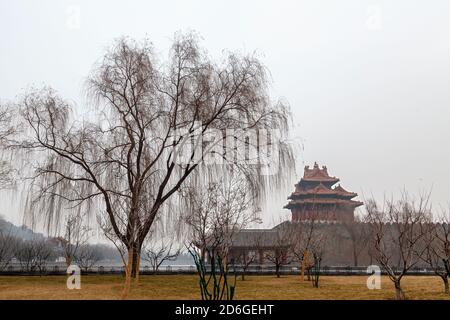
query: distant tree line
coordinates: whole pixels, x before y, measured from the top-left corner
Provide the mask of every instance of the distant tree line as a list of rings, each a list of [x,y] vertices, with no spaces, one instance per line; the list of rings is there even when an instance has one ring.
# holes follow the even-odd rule
[[[11,229],[0,228],[0,271],[8,270],[8,267],[14,265],[19,267],[21,272],[28,273],[37,273],[42,274],[46,272],[48,264],[55,263],[57,259],[66,257],[66,247],[61,244],[61,239],[57,238],[49,238],[37,236],[31,239],[24,239],[15,235]],[[114,249],[106,245],[85,243],[81,245],[74,251],[71,263],[78,265],[84,271],[86,271],[100,261],[106,259],[116,260],[117,256]]]

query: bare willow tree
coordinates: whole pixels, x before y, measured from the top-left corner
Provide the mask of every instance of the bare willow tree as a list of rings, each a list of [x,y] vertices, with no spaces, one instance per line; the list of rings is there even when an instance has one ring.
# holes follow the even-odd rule
[[[13,120],[13,111],[11,106],[0,105],[0,190],[6,188],[10,187],[14,184],[14,180],[12,174],[14,170],[11,164],[11,154],[9,148],[14,135],[17,131],[12,120]],[[14,252],[18,242],[12,233],[11,228],[7,230],[0,225],[0,271],[8,266],[14,256]],[[0,216],[0,222],[2,220]]]
[[[449,291],[450,264],[449,266],[450,257],[450,211],[444,211],[441,215],[436,223],[430,223],[425,226],[425,231],[422,243],[423,243],[423,247],[419,248],[420,252],[424,252],[420,256],[425,263],[433,269],[434,273],[442,279],[444,286],[444,291],[447,295]]]
[[[39,90],[26,94],[20,102],[21,112],[29,130],[23,135],[20,146],[31,153],[38,152],[40,156],[34,156],[34,172],[29,197],[33,215],[44,215],[47,227],[59,224],[62,212],[81,206],[84,211],[101,211],[105,216],[112,234],[127,249],[125,296],[129,290],[132,278],[138,275],[140,256],[143,242],[158,215],[163,211],[180,212],[182,208],[175,208],[177,191],[192,174],[197,175],[196,168],[210,154],[228,163],[236,162],[234,154],[236,140],[244,138],[248,130],[255,130],[261,134],[257,141],[270,140],[269,146],[276,145],[278,150],[267,154],[277,162],[270,167],[292,167],[292,151],[286,143],[278,143],[288,128],[289,110],[283,103],[272,101],[269,95],[267,71],[257,57],[230,53],[219,63],[213,62],[204,50],[199,47],[198,37],[193,33],[176,35],[167,62],[162,62],[154,53],[151,44],[122,39],[116,41],[89,77],[87,91],[94,107],[88,117],[81,119],[71,115],[71,106],[50,89]],[[262,187],[286,181],[280,178],[280,173],[273,175],[272,184],[268,184],[258,168],[250,177]],[[267,129],[279,129],[280,135],[267,133]],[[205,166],[205,170],[213,171],[216,166]],[[204,138],[213,136],[206,145]]]
[[[12,107],[8,106],[0,105],[0,189],[11,186],[13,180],[11,174],[13,173],[13,169],[11,165],[9,156],[11,155],[7,150],[13,135],[17,132],[13,124],[13,116]]]
[[[405,299],[405,295],[401,285],[401,281],[408,271],[420,261],[423,250],[419,250],[421,242],[425,233],[425,226],[428,222],[430,218],[430,210],[429,197],[421,196],[418,201],[411,200],[405,193],[399,201],[386,200],[382,208],[373,200],[366,201],[367,216],[371,229],[372,239],[374,243],[375,253],[375,258],[381,265],[388,275],[390,280],[394,283],[396,295],[396,299],[401,300]]]

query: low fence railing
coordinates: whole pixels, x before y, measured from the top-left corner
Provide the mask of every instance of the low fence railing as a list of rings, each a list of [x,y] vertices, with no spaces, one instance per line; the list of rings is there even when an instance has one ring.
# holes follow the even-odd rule
[[[0,275],[67,275],[67,269],[65,265],[53,265],[49,264],[39,269],[25,270],[21,265],[10,265],[0,271]],[[363,266],[359,267],[347,266],[324,266],[320,268],[321,275],[368,275],[367,267]],[[272,265],[251,265],[246,268],[239,265],[229,267],[230,273],[253,275],[272,275],[276,274],[276,268]],[[195,265],[164,265],[160,266],[156,274],[196,274],[197,271]],[[99,265],[86,269],[81,269],[82,273],[87,274],[124,274],[124,266]],[[409,270],[408,275],[435,275],[434,270],[426,267],[417,267]],[[280,267],[279,272],[282,275],[298,275],[300,271],[299,267],[289,265]],[[144,275],[155,273],[150,266],[144,266],[140,268],[140,273]],[[385,270],[381,269],[381,274],[386,274]],[[207,271],[209,266],[206,266]]]

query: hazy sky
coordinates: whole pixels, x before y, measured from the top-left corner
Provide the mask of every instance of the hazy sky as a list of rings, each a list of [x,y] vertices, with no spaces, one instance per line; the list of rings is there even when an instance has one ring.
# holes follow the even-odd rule
[[[12,100],[29,85],[49,84],[58,90],[62,96],[82,108],[82,85],[91,68],[114,38],[125,35],[138,39],[148,37],[162,54],[166,52],[175,31],[194,29],[204,37],[203,44],[213,57],[220,57],[222,49],[258,52],[272,74],[274,94],[288,100],[293,112],[295,125],[294,136],[301,138],[305,150],[298,154],[300,167],[317,161],[328,166],[330,174],[340,177],[344,187],[361,195],[380,197],[384,194],[398,193],[403,187],[414,193],[433,187],[432,199],[436,207],[449,203],[450,163],[450,2],[446,0],[422,1],[405,0],[385,1],[348,0],[272,1],[120,1],[0,0],[0,101]],[[17,222],[21,221],[14,200],[4,194],[1,198],[0,213]],[[285,204],[286,192],[280,192],[280,202],[272,203],[276,209]],[[277,214],[275,209],[266,215],[266,220]]]

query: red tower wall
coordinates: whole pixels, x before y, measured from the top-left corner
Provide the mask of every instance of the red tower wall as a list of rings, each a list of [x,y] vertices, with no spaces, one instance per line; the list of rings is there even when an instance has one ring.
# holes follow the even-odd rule
[[[354,208],[349,206],[337,206],[334,208],[325,207],[319,208],[310,208],[306,207],[300,208],[291,208],[292,217],[292,221],[313,220],[320,220],[341,221],[345,221],[349,222],[354,221]]]

